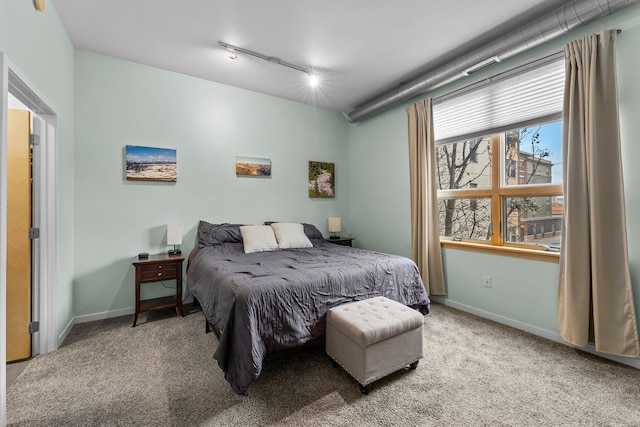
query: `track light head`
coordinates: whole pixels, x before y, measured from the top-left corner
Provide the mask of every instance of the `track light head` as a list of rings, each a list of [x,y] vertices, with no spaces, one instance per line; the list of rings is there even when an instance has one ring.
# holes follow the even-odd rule
[[[318,75],[311,73],[309,73],[308,76],[308,82],[311,87],[317,87],[320,81]]]

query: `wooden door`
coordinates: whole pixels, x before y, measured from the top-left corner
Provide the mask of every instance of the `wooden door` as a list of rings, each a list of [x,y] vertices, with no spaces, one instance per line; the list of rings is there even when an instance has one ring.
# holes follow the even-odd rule
[[[7,362],[24,359],[31,357],[31,336],[29,332],[29,325],[31,321],[31,241],[29,237],[29,230],[31,226],[32,211],[31,206],[31,151],[29,139],[30,129],[30,111],[9,109],[8,114],[8,138],[7,223]]]

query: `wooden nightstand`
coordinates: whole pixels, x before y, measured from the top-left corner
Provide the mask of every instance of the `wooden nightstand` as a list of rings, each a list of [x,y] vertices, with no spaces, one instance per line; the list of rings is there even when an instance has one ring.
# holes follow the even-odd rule
[[[336,244],[350,247],[352,246],[352,242],[355,238],[340,237],[335,239],[327,238],[326,237],[325,241]]]
[[[181,255],[170,255],[162,254],[160,255],[151,255],[147,258],[142,258],[136,257],[133,262],[135,269],[135,314],[132,327],[135,327],[139,313],[158,309],[162,309],[175,306],[179,316],[183,316],[182,303],[182,265],[185,257]],[[140,300],[140,286],[145,283],[155,282],[169,280],[176,279],[176,295],[158,298],[144,300]]]

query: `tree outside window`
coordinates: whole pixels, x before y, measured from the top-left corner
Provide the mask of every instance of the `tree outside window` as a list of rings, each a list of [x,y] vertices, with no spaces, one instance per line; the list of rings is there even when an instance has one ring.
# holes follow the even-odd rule
[[[561,238],[563,205],[561,179],[561,122],[552,122],[513,130],[498,134],[474,138],[438,146],[436,158],[440,235],[457,240],[468,240],[481,241],[495,245],[537,245],[547,247],[559,246]]]

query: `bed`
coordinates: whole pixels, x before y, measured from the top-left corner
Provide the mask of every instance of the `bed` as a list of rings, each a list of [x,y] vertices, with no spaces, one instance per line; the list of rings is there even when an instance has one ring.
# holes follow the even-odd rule
[[[267,354],[298,347],[324,337],[326,313],[333,306],[383,295],[427,314],[429,309],[429,300],[416,265],[408,258],[328,243],[314,225],[303,224],[301,229],[312,247],[277,248],[245,254],[248,238],[243,239],[239,224],[211,224],[201,220],[198,227],[198,245],[189,255],[187,270],[187,282],[190,290],[202,308],[207,322],[220,337],[214,356],[235,393],[247,395],[249,387],[260,375],[263,360]]]

